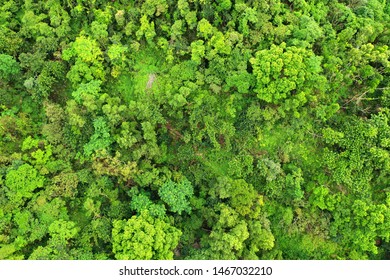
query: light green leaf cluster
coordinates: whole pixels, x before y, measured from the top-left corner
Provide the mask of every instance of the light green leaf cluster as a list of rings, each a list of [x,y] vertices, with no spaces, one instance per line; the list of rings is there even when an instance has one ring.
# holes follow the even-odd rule
[[[127,260],[149,260],[153,259],[164,260],[168,260],[173,258],[173,250],[178,244],[181,233],[179,230],[159,218],[153,218],[146,210],[138,216],[134,216],[127,220],[117,220],[113,222],[112,239],[113,237],[113,251],[115,254],[116,259]]]
[[[16,204],[20,204],[24,201],[33,197],[35,190],[43,187],[44,181],[44,177],[38,174],[37,170],[28,164],[24,164],[14,170],[9,171],[6,177],[5,183],[7,196],[8,196],[10,200]]]

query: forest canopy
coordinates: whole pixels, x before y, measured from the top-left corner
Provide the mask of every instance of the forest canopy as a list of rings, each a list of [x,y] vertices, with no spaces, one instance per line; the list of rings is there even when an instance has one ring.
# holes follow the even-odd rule
[[[254,259],[390,259],[390,1],[382,0],[216,0],[151,0],[139,1],[117,0],[3,0],[0,8],[0,259],[144,259],[216,259],[243,260]]]

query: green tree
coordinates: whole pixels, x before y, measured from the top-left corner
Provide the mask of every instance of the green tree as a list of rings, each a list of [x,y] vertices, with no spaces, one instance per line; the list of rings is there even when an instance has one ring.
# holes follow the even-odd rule
[[[32,198],[35,190],[43,187],[44,183],[44,177],[38,174],[37,170],[28,164],[23,164],[16,169],[10,170],[7,174],[5,182],[6,190],[7,195],[11,201],[17,205],[21,204],[28,199]]]
[[[62,58],[66,61],[70,61],[73,59],[73,64],[70,70],[67,74],[67,78],[71,81],[74,86],[82,82],[88,82],[94,79],[101,80],[105,80],[105,75],[104,68],[102,63],[103,57],[103,53],[95,40],[84,36],[78,36],[75,41],[71,43],[69,47],[63,51]]]
[[[177,183],[170,180],[166,182],[159,188],[158,193],[162,201],[164,201],[169,207],[170,211],[180,214],[184,211],[191,214],[191,207],[189,201],[193,194],[193,187],[191,183],[184,177]]]
[[[158,259],[160,260],[173,258],[173,249],[177,246],[181,235],[181,231],[172,226],[168,223],[158,218],[154,218],[146,211],[137,216],[133,216],[130,220],[114,220],[112,234],[113,242],[113,251],[115,254],[116,259],[129,260],[145,260]]]
[[[320,75],[321,71],[321,58],[315,56],[312,52],[302,48],[295,47],[287,47],[283,42],[280,46],[272,45],[269,50],[263,50],[256,52],[255,57],[250,59],[257,82],[254,90],[257,94],[258,98],[272,104],[282,105],[280,112],[288,111],[292,111],[296,117],[300,117],[299,108],[312,100],[316,100],[320,96],[314,97],[312,92],[321,92],[325,90],[326,84],[326,80],[324,76]]]
[[[112,137],[110,136],[110,132],[108,127],[103,117],[100,117],[94,120],[94,127],[95,131],[90,140],[87,144],[84,145],[84,154],[87,156],[91,156],[93,152],[103,149],[108,149],[110,145],[112,142]]]
[[[12,56],[5,54],[0,54],[0,79],[3,80],[7,81],[11,79],[13,77],[20,72],[20,68],[19,65]]]

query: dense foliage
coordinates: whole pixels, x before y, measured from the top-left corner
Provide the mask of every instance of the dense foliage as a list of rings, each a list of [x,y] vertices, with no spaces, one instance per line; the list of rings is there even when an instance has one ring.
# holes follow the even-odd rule
[[[390,257],[390,57],[390,0],[216,0],[150,0],[140,1],[118,0],[2,0],[0,9],[0,259],[385,259]]]

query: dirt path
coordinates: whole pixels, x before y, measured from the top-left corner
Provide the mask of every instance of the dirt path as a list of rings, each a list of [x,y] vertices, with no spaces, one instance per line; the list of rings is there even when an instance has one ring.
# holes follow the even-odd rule
[[[152,73],[154,74],[149,74],[149,78],[146,86],[146,89],[151,89],[156,78],[157,77],[156,74]]]

